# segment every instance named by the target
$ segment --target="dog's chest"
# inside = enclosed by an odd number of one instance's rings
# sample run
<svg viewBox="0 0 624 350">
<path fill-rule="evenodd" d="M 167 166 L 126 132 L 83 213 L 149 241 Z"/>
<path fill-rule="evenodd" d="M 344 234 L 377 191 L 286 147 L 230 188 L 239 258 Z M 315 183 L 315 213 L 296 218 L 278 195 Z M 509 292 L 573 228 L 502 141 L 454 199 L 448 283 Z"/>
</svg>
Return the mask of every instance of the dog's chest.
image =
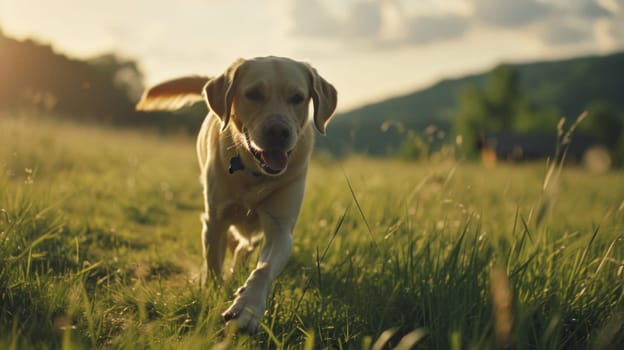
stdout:
<svg viewBox="0 0 624 350">
<path fill-rule="evenodd" d="M 253 209 L 237 204 L 232 204 L 224 208 L 222 215 L 224 219 L 231 224 L 242 228 L 246 231 L 255 231 L 259 226 L 259 217 L 257 211 Z"/>
<path fill-rule="evenodd" d="M 246 182 L 242 182 L 232 183 L 227 186 L 209 186 L 209 206 L 217 210 L 218 216 L 229 221 L 245 221 L 252 217 L 257 217 L 257 213 L 262 206 L 263 202 L 267 200 L 279 187 L 275 181 L 270 181 L 266 182 L 260 181 Z"/>
</svg>

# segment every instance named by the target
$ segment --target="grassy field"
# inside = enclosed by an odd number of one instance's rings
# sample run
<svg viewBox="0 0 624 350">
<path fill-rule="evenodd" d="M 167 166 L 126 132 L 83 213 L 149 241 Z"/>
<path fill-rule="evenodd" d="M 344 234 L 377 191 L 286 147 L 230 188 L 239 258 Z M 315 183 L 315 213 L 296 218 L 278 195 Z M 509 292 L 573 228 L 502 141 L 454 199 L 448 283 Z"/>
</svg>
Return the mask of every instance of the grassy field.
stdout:
<svg viewBox="0 0 624 350">
<path fill-rule="evenodd" d="M 147 349 L 250 348 L 345 348 L 364 349 L 385 347 L 435 349 L 479 349 L 500 347 L 550 349 L 615 349 L 624 347 L 624 171 L 595 175 L 570 166 L 550 177 L 544 190 L 546 164 L 504 165 L 486 169 L 476 164 L 449 161 L 420 163 L 354 158 L 338 162 L 322 158 L 313 160 L 303 208 L 296 230 L 293 254 L 271 293 L 262 332 L 254 336 L 238 335 L 225 328 L 220 316 L 253 263 L 254 256 L 222 285 L 201 286 L 198 280 L 201 265 L 200 230 L 201 197 L 193 140 L 120 130 L 80 127 L 56 121 L 0 116 L 0 349 L 44 348 L 81 349 L 102 348 Z"/>
</svg>

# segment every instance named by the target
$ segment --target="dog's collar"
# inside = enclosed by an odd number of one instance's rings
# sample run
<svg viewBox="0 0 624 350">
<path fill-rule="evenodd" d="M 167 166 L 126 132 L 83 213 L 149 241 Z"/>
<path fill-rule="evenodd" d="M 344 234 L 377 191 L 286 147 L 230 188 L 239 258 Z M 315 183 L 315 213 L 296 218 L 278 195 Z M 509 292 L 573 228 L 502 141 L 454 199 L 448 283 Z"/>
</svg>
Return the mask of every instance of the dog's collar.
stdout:
<svg viewBox="0 0 624 350">
<path fill-rule="evenodd" d="M 229 167 L 228 172 L 229 170 L 229 174 L 233 174 L 238 171 L 244 171 L 245 169 L 244 162 L 243 164 L 242 159 L 238 153 L 237 155 L 231 158 L 230 160 Z M 262 175 L 261 173 L 257 172 L 251 172 L 252 176 L 258 177 Z"/>
</svg>

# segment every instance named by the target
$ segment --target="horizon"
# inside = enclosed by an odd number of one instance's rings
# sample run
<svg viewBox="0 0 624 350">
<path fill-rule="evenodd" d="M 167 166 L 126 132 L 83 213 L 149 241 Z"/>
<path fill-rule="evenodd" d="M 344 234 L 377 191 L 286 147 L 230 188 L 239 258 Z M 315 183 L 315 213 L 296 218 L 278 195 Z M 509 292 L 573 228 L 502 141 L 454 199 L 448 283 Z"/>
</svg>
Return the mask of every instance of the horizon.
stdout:
<svg viewBox="0 0 624 350">
<path fill-rule="evenodd" d="M 0 27 L 5 35 L 19 40 L 30 39 L 52 46 L 55 51 L 74 58 L 84 59 L 110 52 L 137 61 L 144 75 L 144 84 L 148 86 L 170 78 L 192 74 L 220 74 L 236 57 L 253 57 L 274 54 L 308 61 L 339 90 L 339 112 L 345 112 L 390 98 L 402 96 L 429 87 L 440 81 L 481 73 L 503 63 L 516 64 L 612 54 L 624 50 L 624 0 L 549 0 L 501 3 L 494 0 L 427 0 L 416 3 L 405 0 L 349 1 L 335 3 L 325 0 L 273 0 L 261 4 L 240 0 L 228 2 L 217 0 L 206 2 L 191 0 L 175 6 L 176 16 L 171 16 L 171 4 L 142 1 L 125 5 L 118 0 L 105 4 L 86 4 L 73 0 L 58 0 L 55 5 L 39 0 L 4 0 L 0 5 Z M 200 36 L 196 28 L 203 25 L 206 29 Z M 240 18 L 236 25 L 231 24 L 231 18 Z"/>
</svg>

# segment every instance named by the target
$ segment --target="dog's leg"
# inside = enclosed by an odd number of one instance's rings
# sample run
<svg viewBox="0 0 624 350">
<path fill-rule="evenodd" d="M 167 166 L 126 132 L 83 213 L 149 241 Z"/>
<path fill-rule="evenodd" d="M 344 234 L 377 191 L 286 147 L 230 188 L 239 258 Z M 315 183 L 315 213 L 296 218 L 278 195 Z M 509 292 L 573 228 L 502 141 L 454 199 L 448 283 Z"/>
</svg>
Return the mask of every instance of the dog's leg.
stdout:
<svg viewBox="0 0 624 350">
<path fill-rule="evenodd" d="M 220 280 L 221 276 L 222 267 L 226 252 L 227 240 L 227 229 L 229 228 L 218 220 L 211 219 L 210 214 L 206 213 L 202 215 L 203 230 L 202 228 L 202 235 L 203 255 L 206 266 L 206 270 L 208 275 L 206 280 L 211 278 Z"/>
<path fill-rule="evenodd" d="M 277 192 L 262 205 L 262 212 L 260 212 L 260 221 L 265 237 L 265 244 L 261 253 L 256 267 L 252 272 L 242 287 L 237 291 L 237 295 L 231 306 L 223 314 L 224 320 L 235 322 L 239 329 L 252 333 L 256 332 L 263 317 L 269 291 L 274 280 L 284 267 L 291 253 L 293 241 L 293 230 L 299 211 L 303 194 L 305 179 L 301 180 Z M 279 217 L 273 213 L 280 213 Z"/>
<path fill-rule="evenodd" d="M 236 297 L 229 309 L 224 312 L 223 316 L 226 321 L 233 320 L 241 330 L 251 333 L 255 333 L 263 316 L 266 305 L 266 301 L 272 282 L 281 271 L 286 263 L 292 248 L 292 229 L 291 220 L 283 220 L 267 217 L 263 224 L 267 231 L 265 234 L 266 242 L 256 267 L 252 272 L 244 284 L 236 293 Z"/>
<path fill-rule="evenodd" d="M 243 254 L 251 251 L 253 247 L 249 239 L 240 233 L 239 229 L 235 226 L 230 226 L 230 232 L 228 245 L 230 246 L 230 251 L 232 254 L 230 265 L 227 277 L 229 278 L 233 273 L 235 269 L 238 260 L 240 256 L 241 252 L 243 252 Z"/>
</svg>

